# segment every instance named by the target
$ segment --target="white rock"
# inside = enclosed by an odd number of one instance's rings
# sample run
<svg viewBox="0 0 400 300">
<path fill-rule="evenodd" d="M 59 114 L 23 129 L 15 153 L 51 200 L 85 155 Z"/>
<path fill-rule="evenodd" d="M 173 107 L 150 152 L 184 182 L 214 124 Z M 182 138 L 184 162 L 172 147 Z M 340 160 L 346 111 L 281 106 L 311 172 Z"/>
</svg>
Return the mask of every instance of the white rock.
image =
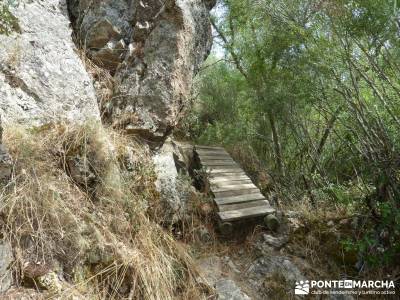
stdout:
<svg viewBox="0 0 400 300">
<path fill-rule="evenodd" d="M 21 32 L 13 32 L 8 36 L 0 33 L 0 113 L 3 117 L 3 123 L 12 123 L 16 122 L 28 125 L 41 125 L 50 121 L 66 119 L 78 123 L 91 119 L 100 120 L 100 115 L 94 90 L 92 84 L 86 84 L 92 81 L 85 69 L 72 40 L 70 25 L 65 0 L 46 0 L 38 1 L 20 0 L 18 5 L 10 8 L 11 13 L 17 18 Z"/>
<path fill-rule="evenodd" d="M 0 293 L 2 293 L 9 289 L 12 283 L 12 277 L 11 272 L 9 268 L 12 262 L 13 258 L 11 245 L 7 242 L 0 241 Z"/>
<path fill-rule="evenodd" d="M 211 26 L 209 19 L 209 11 L 214 4 L 216 0 L 184 0 L 164 1 L 114 0 L 92 1 L 88 6 L 87 1 L 79 0 L 69 0 L 70 9 L 76 20 L 74 26 L 82 44 L 89 45 L 88 53 L 90 57 L 100 58 L 100 65 L 113 72 L 115 81 L 115 94 L 111 101 L 111 105 L 107 107 L 107 116 L 114 125 L 126 129 L 129 125 L 129 131 L 150 140 L 160 143 L 181 118 L 183 110 L 188 106 L 192 81 L 198 69 L 210 51 L 212 43 Z M 108 33 L 111 27 L 117 29 L 120 34 L 119 38 L 123 38 L 129 45 L 127 51 L 115 51 L 123 54 L 112 64 L 107 63 L 111 54 L 109 49 L 107 56 L 97 57 L 98 47 L 90 47 L 92 41 L 91 37 L 103 32 L 100 47 L 107 43 L 106 39 L 112 40 L 117 38 Z M 134 128 L 127 122 L 120 122 L 121 118 L 131 117 L 135 121 Z M 110 25 L 106 27 L 104 22 L 105 18 Z M 129 108 L 133 106 L 134 110 Z"/>
<path fill-rule="evenodd" d="M 216 289 L 218 297 L 218 300 L 250 300 L 251 298 L 243 292 L 241 290 L 236 284 L 233 280 L 227 279 L 220 279 L 216 284 Z"/>
</svg>

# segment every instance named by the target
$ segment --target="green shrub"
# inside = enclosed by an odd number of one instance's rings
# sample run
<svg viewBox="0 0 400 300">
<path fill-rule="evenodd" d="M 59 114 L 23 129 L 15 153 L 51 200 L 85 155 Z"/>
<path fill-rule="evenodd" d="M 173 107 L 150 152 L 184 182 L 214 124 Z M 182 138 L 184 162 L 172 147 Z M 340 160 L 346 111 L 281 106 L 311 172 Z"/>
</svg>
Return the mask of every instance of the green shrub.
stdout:
<svg viewBox="0 0 400 300">
<path fill-rule="evenodd" d="M 10 12 L 8 4 L 0 4 L 0 34 L 10 35 L 13 32 L 20 32 L 20 27 L 18 21 L 18 19 Z"/>
</svg>

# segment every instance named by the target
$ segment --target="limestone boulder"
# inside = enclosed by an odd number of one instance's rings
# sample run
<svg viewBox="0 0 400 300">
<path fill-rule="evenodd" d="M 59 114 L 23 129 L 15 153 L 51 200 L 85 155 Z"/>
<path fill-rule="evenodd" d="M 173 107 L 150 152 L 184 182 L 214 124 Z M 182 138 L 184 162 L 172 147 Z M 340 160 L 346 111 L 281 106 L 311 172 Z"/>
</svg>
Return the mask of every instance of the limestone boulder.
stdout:
<svg viewBox="0 0 400 300">
<path fill-rule="evenodd" d="M 216 289 L 218 297 L 219 300 L 251 300 L 251 298 L 242 291 L 241 290 L 232 279 L 220 279 L 216 284 Z"/>
<path fill-rule="evenodd" d="M 13 25 L 7 30 L 0 31 L 0 112 L 4 123 L 19 123 L 30 126 L 38 126 L 52 121 L 65 120 L 81 123 L 89 119 L 100 120 L 100 115 L 92 82 L 78 54 L 77 49 L 72 40 L 72 32 L 66 4 L 66 0 L 45 0 L 39 1 L 22 0 L 18 1 L 0 1 L 0 5 L 4 7 L 12 18 Z"/>
<path fill-rule="evenodd" d="M 288 286 L 294 285 L 295 282 L 301 280 L 305 280 L 304 276 L 294 263 L 287 257 L 283 256 L 274 256 L 266 255 L 258 258 L 250 265 L 246 273 L 246 275 L 249 279 L 250 284 L 257 290 L 262 290 L 266 280 L 272 279 L 277 276 L 282 277 Z"/>
<path fill-rule="evenodd" d="M 165 143 L 161 149 L 154 155 L 153 160 L 155 171 L 157 178 L 155 183 L 164 207 L 164 221 L 167 223 L 174 223 L 184 218 L 188 208 L 188 201 L 192 190 L 191 187 L 191 183 L 188 176 L 187 176 L 181 171 L 178 157 L 174 150 L 173 143 Z"/>
<path fill-rule="evenodd" d="M 0 116 L 0 184 L 2 183 L 6 183 L 11 176 L 12 170 L 12 161 L 11 157 L 8 152 L 6 147 L 5 146 L 2 142 L 3 128 L 2 129 L 1 118 L 1 114 Z"/>
<path fill-rule="evenodd" d="M 209 20 L 209 11 L 216 2 L 212 0 L 169 0 L 165 1 L 151 0 L 107 0 L 103 1 L 69 0 L 69 9 L 80 45 L 84 45 L 88 55 L 100 66 L 109 70 L 114 77 L 115 85 L 112 98 L 102 107 L 105 119 L 116 127 L 158 143 L 162 142 L 178 122 L 188 104 L 192 80 L 211 48 L 211 28 Z"/>
<path fill-rule="evenodd" d="M 0 294 L 5 292 L 6 291 L 11 287 L 12 281 L 12 275 L 10 270 L 10 266 L 13 260 L 13 257 L 11 245 L 8 242 L 0 240 Z"/>
</svg>

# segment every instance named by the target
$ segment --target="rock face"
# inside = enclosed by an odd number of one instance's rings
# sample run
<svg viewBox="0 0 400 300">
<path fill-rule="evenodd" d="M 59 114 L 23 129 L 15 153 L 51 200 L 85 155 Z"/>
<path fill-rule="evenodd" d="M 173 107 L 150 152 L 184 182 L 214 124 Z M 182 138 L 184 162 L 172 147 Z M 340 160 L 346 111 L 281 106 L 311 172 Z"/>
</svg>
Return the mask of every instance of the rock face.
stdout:
<svg viewBox="0 0 400 300">
<path fill-rule="evenodd" d="M 247 271 L 247 274 L 250 279 L 250 283 L 257 289 L 262 289 L 262 283 L 267 279 L 277 274 L 283 277 L 287 284 L 293 284 L 299 280 L 303 280 L 304 278 L 299 269 L 293 264 L 289 258 L 282 256 L 265 256 L 257 259 L 251 264 Z"/>
<path fill-rule="evenodd" d="M 237 286 L 233 280 L 227 279 L 220 279 L 216 284 L 216 289 L 218 297 L 219 300 L 251 300 L 251 298 L 241 291 L 239 287 Z"/>
<path fill-rule="evenodd" d="M 74 27 L 81 45 L 86 47 L 88 55 L 99 65 L 107 69 L 114 75 L 115 87 L 111 100 L 103 107 L 105 116 L 115 127 L 124 129 L 131 133 L 139 134 L 146 139 L 154 141 L 162 141 L 179 120 L 190 92 L 191 82 L 199 67 L 210 51 L 211 45 L 211 29 L 208 17 L 209 11 L 216 1 L 194 0 L 169 0 L 165 1 L 151 0 L 107 0 L 103 1 L 69 0 L 70 13 L 74 21 Z"/>
<path fill-rule="evenodd" d="M 156 174 L 157 174 L 156 187 L 160 194 L 162 202 L 164 206 L 164 219 L 169 223 L 174 223 L 184 217 L 187 210 L 188 202 L 187 204 L 191 191 L 191 185 L 189 181 L 184 178 L 184 170 L 180 168 L 179 152 L 175 145 L 172 141 L 168 141 L 163 146 L 159 152 L 153 158 L 154 165 Z"/>
<path fill-rule="evenodd" d="M 9 243 L 0 240 L 0 294 L 6 291 L 6 290 L 10 288 L 12 281 L 12 277 L 11 273 L 9 269 L 10 265 L 12 262 L 13 258 L 11 246 Z"/>
<path fill-rule="evenodd" d="M 218 299 L 223 300 L 250 300 L 251 298 L 241 290 L 241 289 L 235 282 L 235 281 L 225 276 L 222 270 L 223 265 L 220 258 L 216 256 L 211 256 L 197 260 L 197 266 L 202 278 L 198 280 L 201 282 L 204 281 L 205 284 L 214 288 Z"/>
<path fill-rule="evenodd" d="M 65 0 L 45 0 L 39 1 L 21 0 L 9 2 L 6 7 L 14 23 L 8 31 L 0 31 L 0 113 L 3 117 L 3 123 L 17 122 L 27 125 L 41 125 L 51 121 L 63 119 L 72 120 L 77 123 L 93 118 L 99 120 L 100 116 L 91 79 L 88 75 L 72 41 L 70 24 Z"/>
<path fill-rule="evenodd" d="M 1 115 L 0 117 L 0 184 L 2 183 L 6 183 L 10 177 L 11 176 L 12 168 L 12 160 L 5 146 L 3 145 L 2 140 L 3 129 L 1 125 Z"/>
</svg>

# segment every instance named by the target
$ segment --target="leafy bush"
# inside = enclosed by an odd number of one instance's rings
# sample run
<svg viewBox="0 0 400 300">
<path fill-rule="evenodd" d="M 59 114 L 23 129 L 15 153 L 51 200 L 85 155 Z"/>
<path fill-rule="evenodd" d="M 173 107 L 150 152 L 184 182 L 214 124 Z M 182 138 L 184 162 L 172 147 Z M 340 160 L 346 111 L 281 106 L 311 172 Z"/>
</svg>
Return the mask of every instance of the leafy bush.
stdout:
<svg viewBox="0 0 400 300">
<path fill-rule="evenodd" d="M 1 4 L 0 2 L 0 34 L 10 35 L 13 32 L 20 32 L 20 27 L 18 21 L 18 19 L 10 12 L 8 4 Z"/>
<path fill-rule="evenodd" d="M 196 121 L 193 132 L 194 138 L 203 143 L 230 145 L 246 145 L 252 149 L 274 177 L 275 190 L 293 190 L 289 198 L 309 199 L 317 205 L 324 203 L 345 205 L 350 213 L 363 214 L 366 220 L 357 239 L 352 239 L 352 244 L 366 257 L 375 257 L 382 262 L 394 261 L 399 252 L 400 171 L 400 84 L 398 21 L 400 11 L 396 1 L 321 1 L 313 3 L 300 0 L 261 0 L 250 5 L 240 0 L 224 0 L 222 16 L 212 21 L 225 51 L 217 64 L 217 58 L 211 58 L 201 74 L 198 86 L 200 103 L 191 119 Z"/>
</svg>

